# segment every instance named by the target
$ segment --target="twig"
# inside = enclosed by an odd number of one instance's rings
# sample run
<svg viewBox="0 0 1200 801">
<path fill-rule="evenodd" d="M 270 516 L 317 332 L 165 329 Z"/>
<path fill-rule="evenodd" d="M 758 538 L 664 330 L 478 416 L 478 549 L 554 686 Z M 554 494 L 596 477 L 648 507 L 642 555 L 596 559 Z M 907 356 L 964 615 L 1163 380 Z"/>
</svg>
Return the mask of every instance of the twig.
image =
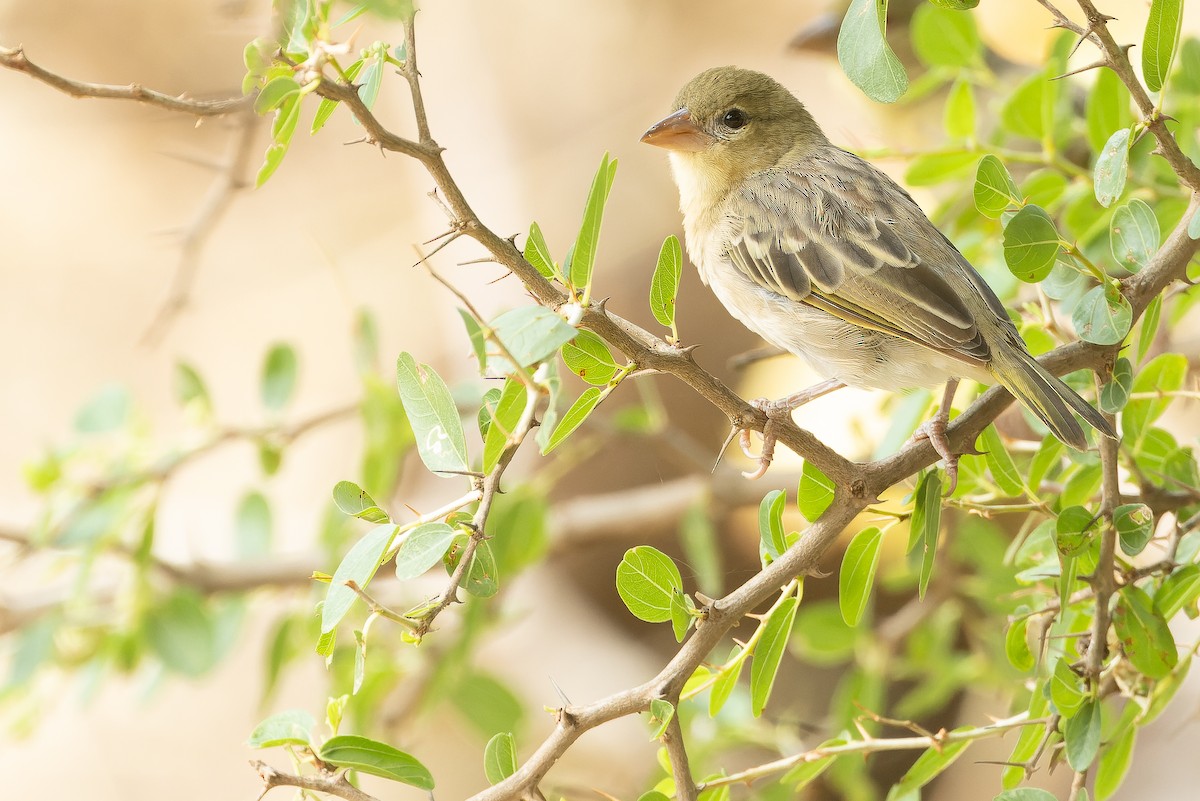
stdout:
<svg viewBox="0 0 1200 801">
<path fill-rule="evenodd" d="M 176 96 L 145 88 L 137 84 L 111 85 L 82 82 L 69 79 L 52 72 L 29 60 L 21 46 L 14 48 L 0 47 L 0 66 L 28 75 L 74 97 L 128 100 L 139 102 L 176 112 L 181 112 L 200 117 L 221 116 L 252 107 L 253 97 L 240 97 L 209 101 L 192 99 L 183 94 Z"/>
<path fill-rule="evenodd" d="M 159 342 L 178 314 L 186 305 L 205 245 L 221 219 L 232 205 L 237 193 L 251 185 L 245 177 L 253 154 L 255 135 L 263 119 L 248 106 L 240 111 L 228 154 L 217 170 L 217 174 L 183 234 L 180 246 L 180 256 L 166 298 L 142 336 L 143 345 Z"/>
<path fill-rule="evenodd" d="M 676 791 L 675 796 L 678 801 L 696 801 L 698 794 L 697 787 L 691 772 L 688 755 L 685 745 L 677 708 L 668 724 L 663 737 L 675 784 Z M 678 707 L 678 698 L 671 702 Z"/>
<path fill-rule="evenodd" d="M 299 788 L 303 790 L 320 792 L 346 799 L 350 801 L 380 801 L 377 798 L 355 787 L 346 780 L 344 773 L 339 773 L 333 779 L 324 776 L 308 775 L 304 776 L 280 772 L 260 760 L 253 760 L 249 763 L 258 772 L 264 783 L 264 788 L 260 799 L 275 787 L 286 786 Z"/>
<path fill-rule="evenodd" d="M 1015 728 L 1046 723 L 1046 718 L 1030 719 L 1026 711 L 1013 717 L 974 729 L 921 736 L 893 738 L 874 738 L 849 742 L 842 745 L 825 746 L 770 762 L 697 785 L 700 791 L 752 781 L 793 767 L 803 763 L 845 754 L 867 754 L 871 753 L 934 748 L 953 743 L 968 742 L 1000 736 Z"/>
</svg>

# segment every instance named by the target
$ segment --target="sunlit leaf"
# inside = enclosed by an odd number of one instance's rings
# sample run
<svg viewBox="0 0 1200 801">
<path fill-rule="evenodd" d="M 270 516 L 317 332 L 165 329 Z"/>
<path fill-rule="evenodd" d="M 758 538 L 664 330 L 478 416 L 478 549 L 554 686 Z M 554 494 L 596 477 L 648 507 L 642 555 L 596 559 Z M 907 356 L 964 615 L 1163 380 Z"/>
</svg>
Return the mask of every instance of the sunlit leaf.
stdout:
<svg viewBox="0 0 1200 801">
<path fill-rule="evenodd" d="M 485 747 L 484 756 L 484 765 L 485 775 L 489 783 L 496 784 L 502 781 L 515 772 L 517 767 L 516 757 L 515 738 L 511 732 L 503 732 L 494 735 Z"/>
<path fill-rule="evenodd" d="M 650 299 L 651 311 L 657 321 L 664 326 L 674 328 L 675 323 L 676 301 L 682 269 L 682 251 L 678 238 L 673 234 L 665 239 L 661 248 L 651 282 Z"/>
<path fill-rule="evenodd" d="M 1015 182 L 1004 165 L 995 155 L 987 154 L 979 161 L 973 191 L 974 201 L 977 209 L 983 214 L 992 218 L 999 218 L 1010 206 L 1019 205 L 1023 199 Z"/>
<path fill-rule="evenodd" d="M 353 581 L 364 590 L 374 575 L 396 531 L 396 525 L 384 524 L 375 527 L 351 547 L 333 574 L 322 608 L 321 631 L 327 633 L 333 630 L 349 610 L 357 596 L 355 592 L 347 586 L 346 581 Z"/>
<path fill-rule="evenodd" d="M 883 533 L 876 527 L 869 527 L 857 533 L 847 548 L 843 558 L 839 575 L 839 607 L 844 621 L 850 626 L 857 626 L 867 605 L 874 582 L 883 540 Z"/>
<path fill-rule="evenodd" d="M 852 0 L 840 28 L 837 43 L 838 59 L 847 77 L 869 97 L 879 102 L 890 103 L 902 96 L 908 87 L 908 77 L 903 66 L 886 41 L 884 36 L 886 21 L 883 5 L 875 0 Z"/>
<path fill-rule="evenodd" d="M 291 710 L 270 716 L 257 725 L 248 739 L 247 744 L 253 748 L 267 748 L 288 745 L 309 746 L 311 739 L 311 732 L 316 726 L 316 722 L 311 714 L 303 710 Z"/>
<path fill-rule="evenodd" d="M 592 412 L 602 398 L 602 391 L 594 386 L 585 390 L 582 394 L 566 412 L 556 427 L 548 442 L 542 451 L 543 455 L 552 451 L 577 429 Z"/>
<path fill-rule="evenodd" d="M 429 470 L 436 474 L 444 471 L 461 473 L 469 469 L 465 436 L 457 408 L 446 384 L 430 366 L 417 363 L 410 353 L 401 353 L 397 361 L 397 384 L 403 405 L 414 432 L 419 455 Z"/>
<path fill-rule="evenodd" d="M 786 645 L 791 633 L 799 600 L 792 596 L 783 600 L 762 623 L 763 632 L 755 649 L 752 660 L 750 685 L 751 689 L 752 711 L 756 717 L 761 715 L 769 698 Z"/>
<path fill-rule="evenodd" d="M 1013 275 L 1025 282 L 1035 283 L 1045 278 L 1054 266 L 1060 247 L 1060 239 L 1056 226 L 1048 213 L 1040 207 L 1031 204 L 1023 207 L 1010 218 L 1004 227 L 1003 248 L 1005 261 Z"/>
<path fill-rule="evenodd" d="M 425 790 L 433 790 L 434 780 L 427 768 L 414 757 L 389 745 L 363 737 L 350 735 L 340 735 L 329 738 L 319 749 L 318 756 L 323 762 L 396 781 Z"/>
<path fill-rule="evenodd" d="M 682 578 L 673 561 L 665 554 L 649 546 L 638 546 L 627 550 L 617 569 L 616 584 L 619 595 L 632 614 L 639 619 L 654 623 L 670 620 L 674 593 L 682 590 Z"/>
<path fill-rule="evenodd" d="M 455 529 L 443 522 L 435 521 L 422 524 L 408 532 L 395 558 L 395 569 L 397 578 L 401 580 L 411 580 L 421 575 L 440 561 L 457 534 Z"/>
<path fill-rule="evenodd" d="M 1167 80 L 1178 43 L 1181 29 L 1183 0 L 1152 0 L 1144 37 L 1142 52 L 1142 68 L 1147 88 L 1152 92 L 1160 92 Z"/>
</svg>

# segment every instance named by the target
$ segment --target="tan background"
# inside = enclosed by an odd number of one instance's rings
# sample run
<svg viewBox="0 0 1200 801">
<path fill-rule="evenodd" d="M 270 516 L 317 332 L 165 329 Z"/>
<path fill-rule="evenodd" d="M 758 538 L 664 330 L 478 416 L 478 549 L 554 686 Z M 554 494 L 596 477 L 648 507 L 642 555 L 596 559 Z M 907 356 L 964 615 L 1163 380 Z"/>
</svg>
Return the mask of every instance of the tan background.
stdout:
<svg viewBox="0 0 1200 801">
<path fill-rule="evenodd" d="M 126 103 L 74 100 L 20 75 L 0 72 L 0 439 L 0 525 L 27 527 L 40 507 L 21 479 L 21 465 L 67 436 L 76 409 L 98 389 L 113 380 L 128 385 L 164 449 L 186 435 L 171 395 L 172 364 L 186 358 L 205 374 L 223 422 L 248 426 L 260 421 L 257 384 L 262 355 L 274 341 L 291 341 L 302 356 L 299 393 L 288 413 L 294 420 L 351 401 L 358 395 L 349 335 L 356 308 L 367 306 L 377 314 L 385 359 L 408 348 L 460 380 L 469 376 L 468 348 L 449 296 L 413 264 L 412 245 L 442 232 L 445 218 L 425 196 L 432 183 L 416 166 L 363 145 L 344 146 L 361 133 L 342 113 L 315 139 L 299 133 L 282 168 L 263 190 L 243 193 L 207 243 L 188 304 L 159 343 L 140 342 L 164 297 L 179 255 L 173 232 L 186 225 L 211 181 L 207 172 L 172 155 L 220 158 L 231 134 L 227 123 L 194 121 Z M 770 72 L 799 93 L 834 141 L 854 147 L 911 146 L 942 117 L 937 104 L 884 110 L 863 99 L 828 58 L 786 51 L 787 40 L 832 4 L 790 0 L 734 4 L 712 0 L 500 2 L 430 2 L 420 18 L 421 63 L 430 119 L 457 178 L 485 222 L 503 234 L 522 232 L 537 218 L 559 259 L 575 233 L 590 177 L 605 149 L 621 161 L 606 223 L 597 280 L 617 311 L 649 325 L 643 298 L 659 242 L 679 227 L 676 198 L 662 154 L 636 142 L 690 75 L 713 64 L 733 63 Z M 261 639 L 282 597 L 264 596 L 234 656 L 206 681 L 111 681 L 86 705 L 76 676 L 41 676 L 45 720 L 25 739 L 0 737 L 2 797 L 147 799 L 254 798 L 260 789 L 242 742 L 258 718 Z M 219 97 L 238 91 L 243 44 L 267 28 L 256 3 L 210 0 L 0 1 L 0 45 L 24 44 L 31 59 L 71 77 Z M 487 656 L 528 697 L 532 710 L 557 701 L 549 676 L 576 701 L 586 701 L 641 681 L 661 665 L 658 655 L 594 615 L 566 581 L 538 573 L 519 581 L 505 601 L 518 622 L 488 645 Z M 161 520 L 164 555 L 178 559 L 218 559 L 231 554 L 231 515 L 241 493 L 262 483 L 250 448 L 233 446 L 208 457 L 173 480 Z M 331 485 L 356 471 L 359 429 L 347 422 L 303 440 L 264 491 L 272 498 L 282 549 L 304 555 Z M 653 750 L 635 721 L 587 735 L 554 775 L 561 782 L 633 795 L 653 766 Z M 729 322 L 688 271 L 679 317 L 685 341 L 705 341 L 701 362 L 723 373 L 724 358 L 755 343 Z M 476 755 L 481 744 L 451 719 L 442 733 L 407 743 L 439 776 L 439 799 L 459 798 L 481 786 L 482 772 L 453 749 Z M 1037 60 L 1047 18 L 1032 0 L 982 3 L 988 36 L 1014 57 Z M 1143 738 L 1130 785 L 1172 776 L 1196 786 L 1199 766 L 1147 741 L 1193 738 L 1194 687 L 1177 720 L 1163 722 Z M 437 262 L 489 314 L 522 302 L 522 291 L 492 265 L 456 267 L 479 250 L 460 243 Z M 320 707 L 323 670 L 315 656 L 290 676 L 272 708 Z M 394 129 L 407 130 L 408 101 L 400 79 L 387 80 L 377 111 Z M 699 442 L 714 450 L 724 431 L 720 417 L 683 397 L 696 416 Z M 871 408 L 872 396 L 861 393 L 802 410 L 798 422 L 824 420 L 831 409 Z M 1118 7 L 1125 41 L 1140 38 L 1145 2 L 1103 3 Z M 437 482 L 413 481 L 399 500 L 419 506 L 446 498 Z M 763 372 L 746 394 L 773 394 L 806 380 L 797 371 L 775 378 Z M 37 585 L 44 576 L 15 575 L 0 561 L 5 590 Z M 399 40 L 399 31 L 373 25 L 354 41 Z M 641 468 L 652 479 L 679 469 L 654 455 Z M 828 438 L 839 448 L 861 447 L 849 428 Z M 1126 798 L 1183 798 L 1168 789 Z"/>
</svg>

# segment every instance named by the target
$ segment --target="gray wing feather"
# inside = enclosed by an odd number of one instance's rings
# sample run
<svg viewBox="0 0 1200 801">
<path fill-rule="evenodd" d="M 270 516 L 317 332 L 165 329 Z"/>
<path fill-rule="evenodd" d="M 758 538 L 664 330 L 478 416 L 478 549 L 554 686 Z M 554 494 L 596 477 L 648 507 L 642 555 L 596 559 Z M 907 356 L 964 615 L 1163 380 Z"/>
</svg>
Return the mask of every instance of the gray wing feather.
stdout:
<svg viewBox="0 0 1200 801">
<path fill-rule="evenodd" d="M 909 195 L 868 164 L 849 154 L 838 150 L 810 169 L 774 169 L 753 177 L 731 201 L 725 213 L 732 235 L 727 252 L 732 264 L 754 282 L 793 301 L 804 302 L 858 324 L 928 346 L 974 364 L 986 363 L 991 354 L 964 293 L 981 294 L 991 313 L 1004 309 L 957 251 L 924 216 Z"/>
</svg>

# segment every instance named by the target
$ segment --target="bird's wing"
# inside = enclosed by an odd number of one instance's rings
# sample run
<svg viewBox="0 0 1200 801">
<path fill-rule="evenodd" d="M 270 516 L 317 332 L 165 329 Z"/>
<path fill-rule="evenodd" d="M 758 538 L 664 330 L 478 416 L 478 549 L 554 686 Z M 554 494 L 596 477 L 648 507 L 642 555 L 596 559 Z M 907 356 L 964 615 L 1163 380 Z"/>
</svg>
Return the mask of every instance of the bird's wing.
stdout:
<svg viewBox="0 0 1200 801">
<path fill-rule="evenodd" d="M 961 294 L 980 294 L 992 313 L 1005 314 L 1000 302 L 904 191 L 864 161 L 840 150 L 830 163 L 813 165 L 814 169 L 772 169 L 750 178 L 726 207 L 726 219 L 730 227 L 728 254 L 733 265 L 756 283 L 773 292 L 823 310 L 849 322 L 930 347 L 971 364 L 984 365 L 991 355 L 971 307 Z"/>
</svg>

